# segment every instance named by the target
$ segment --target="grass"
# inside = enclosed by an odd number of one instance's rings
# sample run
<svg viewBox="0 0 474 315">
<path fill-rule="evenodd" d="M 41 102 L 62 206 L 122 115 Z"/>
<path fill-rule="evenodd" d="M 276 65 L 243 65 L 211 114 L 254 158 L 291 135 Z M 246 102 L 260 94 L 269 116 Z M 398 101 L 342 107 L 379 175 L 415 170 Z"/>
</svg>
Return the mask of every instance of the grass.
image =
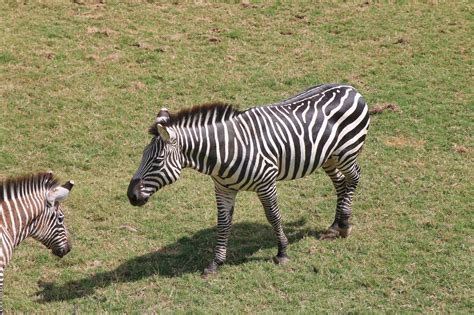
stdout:
<svg viewBox="0 0 474 315">
<path fill-rule="evenodd" d="M 72 252 L 60 261 L 31 239 L 18 247 L 6 272 L 4 309 L 19 312 L 115 312 L 242 313 L 402 312 L 473 313 L 473 153 L 472 42 L 472 3 L 460 1 L 388 4 L 371 3 L 270 4 L 258 2 L 247 4 L 201 4 L 107 1 L 107 5 L 85 0 L 82 5 L 57 1 L 0 3 L 0 104 L 2 111 L 0 130 L 0 175 L 5 176 L 52 169 L 65 181 L 74 178 L 76 185 L 66 205 L 66 220 L 74 240 Z M 216 276 L 204 281 L 199 274 L 213 255 L 216 215 L 211 179 L 186 169 L 178 182 L 158 192 L 144 208 L 133 208 L 128 202 L 125 191 L 149 138 L 146 131 L 160 107 L 178 109 L 219 99 L 245 108 L 278 101 L 312 85 L 326 82 L 347 82 L 358 88 L 372 106 L 391 103 L 402 110 L 374 116 L 361 160 L 363 178 L 355 197 L 353 216 L 355 230 L 351 238 L 329 242 L 318 241 L 317 235 L 333 221 L 335 198 L 331 182 L 321 171 L 302 180 L 279 183 L 279 197 L 290 245 L 291 264 L 281 267 L 270 262 L 276 251 L 275 240 L 255 194 L 242 192 L 238 196 L 228 262 Z"/>
</svg>

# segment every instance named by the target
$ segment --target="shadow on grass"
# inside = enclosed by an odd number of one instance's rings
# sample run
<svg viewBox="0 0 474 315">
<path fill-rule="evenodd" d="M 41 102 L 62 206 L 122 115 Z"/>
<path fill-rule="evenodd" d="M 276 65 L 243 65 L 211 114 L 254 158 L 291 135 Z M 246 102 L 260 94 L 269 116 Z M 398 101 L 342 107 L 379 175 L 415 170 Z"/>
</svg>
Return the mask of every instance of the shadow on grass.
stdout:
<svg viewBox="0 0 474 315">
<path fill-rule="evenodd" d="M 93 294 L 96 289 L 106 287 L 113 283 L 131 282 L 156 275 L 167 277 L 175 277 L 188 273 L 201 272 L 213 258 L 213 249 L 216 237 L 216 228 L 201 230 L 189 238 L 185 236 L 176 242 L 151 253 L 133 258 L 123 263 L 115 269 L 110 271 L 100 272 L 82 279 L 70 281 L 61 286 L 57 286 L 53 283 L 39 283 L 42 288 L 39 293 L 43 302 L 80 298 Z M 254 260 L 263 260 L 263 258 L 250 257 L 260 249 L 273 248 L 277 251 L 276 238 L 270 224 L 244 223 L 238 223 L 233 225 L 229 241 L 227 265 L 237 265 Z M 298 241 L 307 235 L 318 237 L 320 233 L 302 228 L 306 220 L 301 220 L 285 224 L 285 231 L 290 244 Z M 269 256 L 267 260 L 272 261 Z"/>
</svg>

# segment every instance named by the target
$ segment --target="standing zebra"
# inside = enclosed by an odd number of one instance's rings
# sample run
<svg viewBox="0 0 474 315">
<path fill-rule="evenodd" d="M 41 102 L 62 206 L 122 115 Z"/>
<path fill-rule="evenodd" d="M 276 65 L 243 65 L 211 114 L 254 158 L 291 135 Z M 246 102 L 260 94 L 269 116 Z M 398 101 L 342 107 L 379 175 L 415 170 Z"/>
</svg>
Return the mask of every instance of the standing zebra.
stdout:
<svg viewBox="0 0 474 315">
<path fill-rule="evenodd" d="M 213 259 L 204 271 L 204 275 L 215 272 L 226 259 L 227 243 L 230 232 L 236 195 L 239 190 L 256 191 L 270 223 L 278 239 L 278 252 L 274 259 L 275 263 L 286 263 L 289 259 L 286 253 L 288 242 L 282 227 L 280 211 L 277 202 L 276 181 L 302 178 L 321 166 L 331 179 L 336 189 L 337 201 L 335 220 L 326 232 L 323 238 L 346 237 L 352 232 L 349 222 L 353 195 L 360 177 L 360 169 L 356 160 L 364 142 L 369 125 L 368 108 L 363 98 L 352 86 L 329 84 L 313 87 L 293 97 L 279 103 L 240 111 L 226 104 L 208 104 L 171 114 L 165 109 L 161 110 L 149 131 L 153 136 L 151 143 L 145 147 L 141 163 L 128 188 L 128 196 L 132 205 L 140 206 L 146 203 L 151 195 L 164 186 L 177 180 L 183 167 L 190 167 L 213 178 L 218 211 L 217 242 Z"/>
<path fill-rule="evenodd" d="M 64 215 L 59 202 L 67 197 L 74 184 L 71 180 L 62 186 L 58 186 L 58 182 L 50 171 L 49 173 L 40 173 L 23 177 L 7 179 L 0 181 L 0 237 L 1 241 L 0 252 L 0 315 L 2 311 L 2 302 L 4 269 L 12 257 L 13 249 L 26 237 L 31 236 L 52 250 L 53 255 L 62 257 L 70 251 L 71 247 L 67 229 L 64 223 Z"/>
</svg>

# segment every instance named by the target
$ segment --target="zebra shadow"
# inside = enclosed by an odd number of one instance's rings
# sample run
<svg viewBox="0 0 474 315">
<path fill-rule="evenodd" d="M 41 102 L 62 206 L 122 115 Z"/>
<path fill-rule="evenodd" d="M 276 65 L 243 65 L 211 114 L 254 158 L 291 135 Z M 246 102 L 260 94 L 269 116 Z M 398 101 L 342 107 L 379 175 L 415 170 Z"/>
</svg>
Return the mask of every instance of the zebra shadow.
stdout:
<svg viewBox="0 0 474 315">
<path fill-rule="evenodd" d="M 202 229 L 190 237 L 184 237 L 156 251 L 140 256 L 135 257 L 123 263 L 114 270 L 100 272 L 82 279 L 69 281 L 63 285 L 56 285 L 51 282 L 38 283 L 41 289 L 38 293 L 42 302 L 69 300 L 94 294 L 96 289 L 106 287 L 114 283 L 134 282 L 147 277 L 158 275 L 164 277 L 178 277 L 188 273 L 200 273 L 212 259 L 216 235 L 216 228 Z M 229 241 L 228 254 L 226 265 L 239 265 L 250 261 L 265 260 L 271 261 L 271 257 L 264 258 L 252 257 L 259 249 L 274 248 L 276 254 L 277 249 L 275 236 L 270 224 L 245 223 L 234 223 Z M 305 219 L 285 224 L 284 228 L 290 244 L 298 241 L 307 236 L 319 237 L 321 231 L 313 231 L 302 227 L 306 224 Z"/>
</svg>

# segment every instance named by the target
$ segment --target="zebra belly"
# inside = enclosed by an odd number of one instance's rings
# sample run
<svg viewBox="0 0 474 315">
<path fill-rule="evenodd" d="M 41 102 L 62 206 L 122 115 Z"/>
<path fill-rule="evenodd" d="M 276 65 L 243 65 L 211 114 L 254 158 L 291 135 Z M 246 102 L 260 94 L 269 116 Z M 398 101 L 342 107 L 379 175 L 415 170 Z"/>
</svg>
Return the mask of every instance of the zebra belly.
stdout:
<svg viewBox="0 0 474 315">
<path fill-rule="evenodd" d="M 318 148 L 317 144 L 310 144 L 301 149 L 297 150 L 293 152 L 289 152 L 281 157 L 276 180 L 290 180 L 302 178 L 309 175 L 324 164 L 330 156 L 332 152 L 325 152 L 324 156 L 317 154 Z"/>
<path fill-rule="evenodd" d="M 247 163 L 243 163 L 242 168 L 238 168 L 237 171 L 231 173 L 224 176 L 216 174 L 211 176 L 216 182 L 225 187 L 236 190 L 252 191 L 256 191 L 263 185 L 276 181 L 277 168 L 276 164 L 261 158 L 248 160 Z"/>
</svg>

